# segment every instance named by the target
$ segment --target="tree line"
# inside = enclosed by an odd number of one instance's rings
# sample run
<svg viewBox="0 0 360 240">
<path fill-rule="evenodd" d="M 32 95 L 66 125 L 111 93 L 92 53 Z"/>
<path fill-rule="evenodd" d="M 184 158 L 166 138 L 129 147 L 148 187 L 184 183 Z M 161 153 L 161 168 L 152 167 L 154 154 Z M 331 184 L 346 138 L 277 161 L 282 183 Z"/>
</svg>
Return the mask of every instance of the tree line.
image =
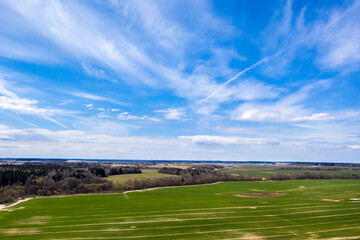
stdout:
<svg viewBox="0 0 360 240">
<path fill-rule="evenodd" d="M 108 166 L 104 166 L 97 164 L 72 164 L 68 163 L 54 164 L 34 164 L 33 163 L 20 165 L 0 165 L 0 203 L 11 202 L 23 196 L 44 196 L 66 194 L 100 192 L 109 191 L 113 191 L 113 184 L 102 177 L 121 174 L 132 174 L 141 173 L 141 168 L 134 166 L 124 166 L 118 167 Z"/>
<path fill-rule="evenodd" d="M 285 174 L 272 174 L 268 177 L 264 177 L 249 175 L 237 175 L 219 171 L 196 169 L 162 168 L 157 171 L 175 176 L 151 179 L 137 180 L 129 180 L 124 183 L 114 183 L 101 177 L 117 173 L 139 173 L 140 169 L 137 167 L 118 167 L 95 165 L 94 164 L 88 165 L 31 165 L 27 166 L 21 165 L 0 167 L 0 203 L 11 202 L 23 197 L 30 196 L 44 196 L 70 194 L 106 192 L 119 192 L 149 188 L 171 186 L 176 186 L 202 184 L 213 183 L 223 181 L 255 181 L 278 180 L 315 179 L 360 179 L 360 174 L 347 173 L 343 174 L 316 172 L 308 172 Z"/>
<path fill-rule="evenodd" d="M 268 178 L 267 176 L 266 180 L 291 180 L 312 179 L 360 179 L 360 174 L 350 173 L 333 173 L 313 172 L 301 172 L 301 173 L 281 174 L 282 173 L 276 174 L 271 174 Z"/>
<path fill-rule="evenodd" d="M 360 167 L 360 163 L 339 163 L 321 162 L 295 162 L 290 164 L 289 165 L 289 166 L 293 165 L 302 166 L 330 166 L 347 167 Z"/>
<path fill-rule="evenodd" d="M 280 167 L 276 169 L 281 170 L 305 170 L 322 171 L 333 171 L 350 170 L 360 170 L 360 168 L 355 168 L 345 167 L 347 168 L 341 167 L 316 167 L 298 166 L 289 166 L 285 167 Z"/>
<path fill-rule="evenodd" d="M 197 165 L 193 165 L 189 168 L 193 168 L 199 170 L 210 170 L 223 169 L 224 167 L 223 165 L 213 164 L 195 164 Z"/>
</svg>

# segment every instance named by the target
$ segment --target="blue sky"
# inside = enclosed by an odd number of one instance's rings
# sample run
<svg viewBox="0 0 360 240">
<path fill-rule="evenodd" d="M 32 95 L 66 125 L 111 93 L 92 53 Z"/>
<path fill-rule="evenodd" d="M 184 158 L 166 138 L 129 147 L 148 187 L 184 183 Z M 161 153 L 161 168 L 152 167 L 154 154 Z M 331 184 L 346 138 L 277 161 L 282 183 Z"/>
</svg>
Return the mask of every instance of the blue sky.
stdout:
<svg viewBox="0 0 360 240">
<path fill-rule="evenodd" d="M 0 157 L 34 157 L 144 159 L 243 160 L 312 161 L 359 162 L 360 150 L 360 1 L 262 1 L 258 0 L 210 1 L 205 0 L 109 1 L 5 1 L 0 4 Z"/>
</svg>

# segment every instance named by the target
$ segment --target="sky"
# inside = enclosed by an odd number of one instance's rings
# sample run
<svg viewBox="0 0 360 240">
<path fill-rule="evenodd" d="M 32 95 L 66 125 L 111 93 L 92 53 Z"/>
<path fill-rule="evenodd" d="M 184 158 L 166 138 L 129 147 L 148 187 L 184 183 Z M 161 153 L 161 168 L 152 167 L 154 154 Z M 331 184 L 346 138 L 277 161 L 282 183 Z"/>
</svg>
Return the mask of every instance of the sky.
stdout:
<svg viewBox="0 0 360 240">
<path fill-rule="evenodd" d="M 128 1 L 114 0 L 70 1 L 22 0 L 17 1 L 5 0 L 0 2 L 0 157 L 84 158 L 101 159 L 211 160 L 360 162 L 360 1 L 262 0 L 164 0 Z"/>
</svg>

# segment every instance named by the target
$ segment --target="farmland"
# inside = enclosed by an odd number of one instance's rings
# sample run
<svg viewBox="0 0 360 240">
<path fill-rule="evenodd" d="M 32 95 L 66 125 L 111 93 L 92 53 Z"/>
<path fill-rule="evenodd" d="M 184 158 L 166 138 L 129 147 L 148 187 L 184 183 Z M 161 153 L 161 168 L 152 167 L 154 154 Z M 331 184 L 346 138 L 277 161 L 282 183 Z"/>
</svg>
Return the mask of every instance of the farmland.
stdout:
<svg viewBox="0 0 360 240">
<path fill-rule="evenodd" d="M 116 183 L 123 183 L 129 180 L 135 180 L 133 179 L 141 180 L 158 178 L 169 177 L 174 177 L 174 175 L 158 173 L 158 171 L 156 170 L 142 170 L 142 173 L 140 174 L 131 174 L 113 175 L 106 178 L 107 180 L 112 181 Z"/>
<path fill-rule="evenodd" d="M 336 171 L 329 171 L 330 167 L 323 167 L 315 168 L 314 166 L 312 170 L 310 166 L 306 169 L 296 169 L 298 170 L 291 169 L 292 166 L 285 166 L 287 167 L 282 166 L 266 165 L 242 164 L 239 164 L 232 167 L 225 168 L 228 169 L 222 171 L 232 174 L 242 175 L 244 174 L 252 176 L 268 177 L 274 174 L 295 174 L 307 172 L 314 173 L 319 172 L 323 173 L 340 174 L 360 174 L 360 168 L 344 167 L 336 167 Z M 296 165 L 293 167 L 296 168 Z"/>
<path fill-rule="evenodd" d="M 149 191 L 124 193 L 120 194 L 88 195 L 64 197 L 40 198 L 28 201 L 14 207 L 7 211 L 0 212 L 0 239 L 131 239 L 135 238 L 148 239 L 329 239 L 355 239 L 360 238 L 360 180 L 295 180 L 293 181 L 235 182 L 223 182 L 209 185 L 163 188 Z"/>
</svg>

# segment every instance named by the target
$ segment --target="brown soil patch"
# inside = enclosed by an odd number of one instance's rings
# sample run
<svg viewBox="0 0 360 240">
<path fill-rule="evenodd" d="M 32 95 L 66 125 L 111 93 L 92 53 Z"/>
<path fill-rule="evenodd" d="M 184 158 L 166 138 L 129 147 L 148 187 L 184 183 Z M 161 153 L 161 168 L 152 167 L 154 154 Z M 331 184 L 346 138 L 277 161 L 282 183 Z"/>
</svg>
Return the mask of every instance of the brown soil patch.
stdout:
<svg viewBox="0 0 360 240">
<path fill-rule="evenodd" d="M 237 230 L 233 231 L 235 232 L 231 232 L 232 240 L 232 238 L 237 239 L 245 239 L 260 240 L 264 240 L 264 238 L 253 233 L 245 232 Z"/>
<path fill-rule="evenodd" d="M 9 235 L 19 234 L 23 234 L 38 233 L 39 231 L 39 230 L 35 228 L 29 229 L 22 229 L 12 228 L 14 229 L 10 229 L 2 230 L 3 233 Z"/>
<path fill-rule="evenodd" d="M 332 199 L 322 199 L 322 201 L 333 202 L 340 202 L 340 200 Z"/>
<path fill-rule="evenodd" d="M 112 232 L 118 232 L 122 230 L 123 229 L 115 228 L 109 228 L 105 229 L 105 231 Z"/>
<path fill-rule="evenodd" d="M 258 198 L 271 197 L 275 197 L 285 195 L 289 193 L 281 192 L 274 192 L 272 193 L 256 193 L 242 194 L 238 194 L 233 196 L 242 197 L 247 197 Z"/>
<path fill-rule="evenodd" d="M 49 223 L 47 222 L 52 218 L 49 216 L 34 216 L 26 220 L 19 221 L 17 224 L 22 225 L 34 225 L 32 224 L 36 225 Z"/>
<path fill-rule="evenodd" d="M 243 235 L 243 238 L 246 239 L 261 240 L 265 239 L 264 238 L 260 236 L 258 236 L 252 233 L 247 233 Z"/>
</svg>

